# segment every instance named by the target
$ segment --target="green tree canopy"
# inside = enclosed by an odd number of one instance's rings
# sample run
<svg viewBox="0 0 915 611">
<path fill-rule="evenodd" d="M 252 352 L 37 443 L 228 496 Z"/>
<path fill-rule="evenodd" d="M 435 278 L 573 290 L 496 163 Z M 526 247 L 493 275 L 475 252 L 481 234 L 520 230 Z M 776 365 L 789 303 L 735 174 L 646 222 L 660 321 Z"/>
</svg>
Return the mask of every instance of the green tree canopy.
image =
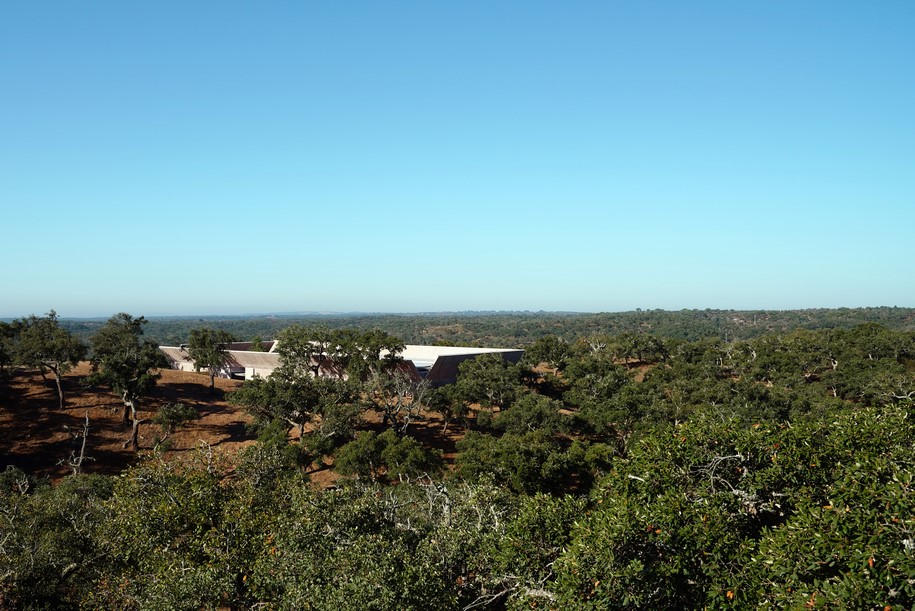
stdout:
<svg viewBox="0 0 915 611">
<path fill-rule="evenodd" d="M 64 408 L 65 400 L 61 377 L 86 356 L 87 347 L 71 333 L 60 326 L 56 312 L 52 309 L 45 317 L 31 316 L 19 321 L 16 327 L 17 331 L 14 347 L 14 360 L 24 366 L 37 368 L 43 372 L 47 370 L 53 374 L 56 384 L 60 408 Z"/>
<path fill-rule="evenodd" d="M 138 414 L 139 401 L 150 392 L 159 376 L 157 369 L 167 365 L 166 359 L 155 343 L 142 337 L 146 319 L 142 316 L 136 318 L 126 313 L 120 313 L 113 316 L 91 337 L 93 381 L 109 385 L 115 393 L 119 395 L 124 405 L 123 420 L 132 422 L 132 432 L 125 444 L 138 449 L 138 430 L 141 423 Z"/>
<path fill-rule="evenodd" d="M 352 405 L 357 398 L 356 389 L 349 382 L 336 378 L 314 377 L 309 374 L 289 377 L 276 372 L 266 379 L 257 377 L 244 383 L 240 388 L 229 396 L 231 401 L 246 408 L 261 426 L 279 419 L 298 429 L 301 444 L 306 444 L 306 424 L 318 420 L 314 434 L 323 439 L 345 439 L 351 435 L 353 423 L 359 411 Z"/>
<path fill-rule="evenodd" d="M 218 373 L 225 368 L 229 361 L 228 344 L 233 341 L 232 335 L 223 330 L 203 327 L 205 328 L 191 329 L 188 345 L 188 355 L 194 362 L 195 370 L 200 371 L 206 368 L 210 377 L 210 389 L 211 393 L 215 391 L 215 378 Z"/>
</svg>

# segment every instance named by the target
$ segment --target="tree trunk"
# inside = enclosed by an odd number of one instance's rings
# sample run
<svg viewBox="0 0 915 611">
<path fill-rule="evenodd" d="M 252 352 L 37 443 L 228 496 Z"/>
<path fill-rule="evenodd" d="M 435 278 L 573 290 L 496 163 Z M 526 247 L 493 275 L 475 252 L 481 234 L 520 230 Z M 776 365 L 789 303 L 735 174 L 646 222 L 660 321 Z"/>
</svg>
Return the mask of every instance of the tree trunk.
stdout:
<svg viewBox="0 0 915 611">
<path fill-rule="evenodd" d="M 131 446 L 134 451 L 138 450 L 138 434 L 139 426 L 142 421 L 138 419 L 136 405 L 134 401 L 129 401 L 129 409 L 132 426 L 130 437 L 124 442 L 123 447 Z"/>
<path fill-rule="evenodd" d="M 159 447 L 163 445 L 170 435 L 171 431 L 170 430 L 166 430 L 162 438 L 157 440 L 152 452 L 156 453 Z"/>
<path fill-rule="evenodd" d="M 215 393 L 215 370 L 212 368 L 210 368 L 210 393 L 211 395 Z"/>
<path fill-rule="evenodd" d="M 58 369 L 53 370 L 55 375 L 55 379 L 59 401 L 59 408 L 62 410 L 65 404 L 64 394 L 62 389 L 61 380 L 61 376 Z"/>
<path fill-rule="evenodd" d="M 122 416 L 122 425 L 127 426 L 130 421 L 130 409 L 133 403 L 127 399 L 127 391 L 123 391 L 122 394 L 123 409 Z"/>
<path fill-rule="evenodd" d="M 79 455 L 76 457 L 71 459 L 71 467 L 73 471 L 73 475 L 78 475 L 81 471 L 81 466 L 85 459 L 85 452 L 89 428 L 89 412 L 87 408 L 85 415 L 84 427 L 81 436 L 82 438 Z"/>
</svg>

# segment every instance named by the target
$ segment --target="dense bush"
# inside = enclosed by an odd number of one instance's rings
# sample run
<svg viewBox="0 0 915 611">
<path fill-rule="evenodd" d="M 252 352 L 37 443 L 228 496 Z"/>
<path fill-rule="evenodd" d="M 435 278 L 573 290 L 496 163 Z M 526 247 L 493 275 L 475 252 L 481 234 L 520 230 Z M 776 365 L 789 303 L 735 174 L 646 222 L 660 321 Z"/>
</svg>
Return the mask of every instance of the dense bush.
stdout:
<svg viewBox="0 0 915 611">
<path fill-rule="evenodd" d="M 294 468 L 269 481 L 249 467 L 226 480 L 226 469 L 202 449 L 197 464 L 166 463 L 154 458 L 116 477 L 74 476 L 55 486 L 39 485 L 20 472 L 2 474 L 0 570 L 0 595 L 6 607 L 204 608 L 265 602 L 285 608 L 461 608 L 473 604 L 518 607 L 608 608 L 629 607 L 676 608 L 771 605 L 909 608 L 915 601 L 914 425 L 910 406 L 845 409 L 831 418 L 743 427 L 710 411 L 676 427 L 641 436 L 624 457 L 603 453 L 604 473 L 586 496 L 510 494 L 508 486 L 527 491 L 559 483 L 550 470 L 588 463 L 584 446 L 563 450 L 548 444 L 539 457 L 530 450 L 546 443 L 542 433 L 486 439 L 484 435 L 469 435 L 467 458 L 478 456 L 470 480 L 425 478 L 391 487 L 356 485 L 320 492 L 309 487 Z M 525 449 L 514 459 L 511 446 Z"/>
<path fill-rule="evenodd" d="M 574 527 L 568 551 L 557 562 L 557 588 L 568 605 L 583 601 L 597 609 L 609 606 L 698 607 L 730 604 L 800 606 L 810 601 L 855 608 L 896 605 L 907 608 L 915 601 L 911 580 L 915 571 L 915 553 L 910 545 L 915 502 L 912 492 L 915 428 L 907 409 L 890 408 L 845 411 L 829 421 L 811 421 L 791 426 L 761 425 L 747 428 L 705 417 L 677 427 L 672 434 L 643 437 L 626 458 L 615 461 L 612 473 L 598 483 L 592 495 L 594 509 Z"/>
<path fill-rule="evenodd" d="M 414 477 L 426 473 L 436 473 L 441 467 L 440 453 L 426 448 L 412 437 L 406 435 L 398 436 L 393 430 L 389 429 L 379 435 L 372 431 L 363 432 L 353 441 L 341 447 L 335 455 L 335 467 L 338 472 L 347 475 L 355 475 L 376 479 L 382 471 L 387 477 L 396 479 L 400 476 Z"/>
</svg>

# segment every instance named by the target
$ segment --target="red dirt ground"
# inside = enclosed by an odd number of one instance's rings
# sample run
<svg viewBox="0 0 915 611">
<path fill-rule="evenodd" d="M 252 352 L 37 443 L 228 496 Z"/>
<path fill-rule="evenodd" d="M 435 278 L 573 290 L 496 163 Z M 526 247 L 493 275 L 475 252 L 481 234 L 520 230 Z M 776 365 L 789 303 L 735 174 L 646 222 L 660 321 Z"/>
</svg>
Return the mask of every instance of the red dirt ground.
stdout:
<svg viewBox="0 0 915 611">
<path fill-rule="evenodd" d="M 85 454 L 95 460 L 84 462 L 83 471 L 89 473 L 118 473 L 152 449 L 161 429 L 153 422 L 140 425 L 140 453 L 122 447 L 131 430 L 121 424 L 121 401 L 106 388 L 86 388 L 84 378 L 89 372 L 88 363 L 82 363 L 63 378 L 66 407 L 60 410 L 52 377 L 45 383 L 37 371 L 19 371 L 7 381 L 0 380 L 0 470 L 11 464 L 35 475 L 46 475 L 56 480 L 70 473 L 69 467 L 62 463 L 76 446 L 68 428 L 81 431 L 87 409 L 91 425 Z M 164 455 L 166 459 L 181 459 L 190 455 L 202 440 L 231 462 L 239 450 L 255 442 L 245 429 L 251 418 L 244 410 L 227 402 L 224 396 L 241 385 L 238 380 L 216 379 L 216 394 L 210 395 L 208 374 L 165 369 L 160 371 L 161 376 L 152 395 L 139 405 L 141 418 L 152 418 L 160 407 L 168 402 L 181 402 L 196 408 L 201 417 L 179 429 L 169 437 L 169 448 Z M 446 435 L 442 433 L 443 422 L 439 413 L 424 413 L 411 427 L 411 433 L 425 445 L 442 451 L 446 465 L 452 465 L 456 454 L 455 443 L 465 435 L 465 429 L 458 423 L 450 424 Z M 314 464 L 309 473 L 312 482 L 321 487 L 333 485 L 339 477 L 332 469 Z M 381 430 L 381 414 L 367 410 L 363 415 L 363 429 Z M 331 457 L 324 457 L 325 464 L 332 464 Z"/>
<path fill-rule="evenodd" d="M 130 430 L 122 425 L 120 399 L 105 388 L 86 389 L 82 380 L 89 372 L 88 363 L 83 363 L 63 378 L 66 407 L 60 411 L 52 378 L 45 383 L 38 372 L 19 371 L 7 382 L 0 382 L 0 468 L 14 465 L 37 475 L 48 475 L 54 480 L 69 473 L 69 467 L 57 463 L 70 457 L 75 442 L 67 429 L 81 430 L 88 409 L 90 426 L 86 455 L 95 459 L 84 463 L 84 471 L 90 473 L 116 473 L 137 460 L 138 453 L 121 447 Z M 240 381 L 216 379 L 216 394 L 210 395 L 208 375 L 163 369 L 153 395 L 139 405 L 141 418 L 151 418 L 157 409 L 169 402 L 181 402 L 196 408 L 201 417 L 188 425 L 180 428 L 169 437 L 170 447 L 165 457 L 178 457 L 194 449 L 200 440 L 206 441 L 218 452 L 233 456 L 240 448 L 253 443 L 246 433 L 245 426 L 251 418 L 241 409 L 224 401 L 225 393 L 238 387 Z M 157 435 L 162 434 L 157 424 L 147 423 L 140 426 L 140 453 L 151 450 Z"/>
</svg>

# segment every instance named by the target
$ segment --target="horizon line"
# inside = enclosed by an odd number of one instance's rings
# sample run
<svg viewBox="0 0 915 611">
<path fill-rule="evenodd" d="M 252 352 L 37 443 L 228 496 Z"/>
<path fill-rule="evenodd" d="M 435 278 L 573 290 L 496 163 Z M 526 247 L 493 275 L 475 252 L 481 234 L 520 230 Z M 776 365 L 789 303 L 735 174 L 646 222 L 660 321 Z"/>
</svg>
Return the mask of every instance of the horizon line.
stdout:
<svg viewBox="0 0 915 611">
<path fill-rule="evenodd" d="M 533 310 L 526 309 L 480 310 L 471 309 L 463 310 L 384 311 L 359 310 L 345 311 L 277 311 L 226 313 L 148 314 L 139 315 L 149 320 L 190 318 L 213 319 L 261 317 L 315 317 L 384 316 L 431 316 L 454 315 L 509 315 L 514 314 L 543 315 L 579 315 L 622 314 L 656 312 L 696 312 L 773 313 L 833 310 L 900 309 L 915 310 L 915 306 L 883 305 L 871 305 L 867 306 L 819 306 L 796 308 L 752 308 L 698 307 L 673 309 L 661 308 L 639 308 L 623 310 Z M 106 315 L 68 316 L 59 316 L 60 320 L 79 321 L 106 320 L 118 312 Z M 39 314 L 29 314 L 0 316 L 0 321 L 8 321 Z"/>
</svg>

